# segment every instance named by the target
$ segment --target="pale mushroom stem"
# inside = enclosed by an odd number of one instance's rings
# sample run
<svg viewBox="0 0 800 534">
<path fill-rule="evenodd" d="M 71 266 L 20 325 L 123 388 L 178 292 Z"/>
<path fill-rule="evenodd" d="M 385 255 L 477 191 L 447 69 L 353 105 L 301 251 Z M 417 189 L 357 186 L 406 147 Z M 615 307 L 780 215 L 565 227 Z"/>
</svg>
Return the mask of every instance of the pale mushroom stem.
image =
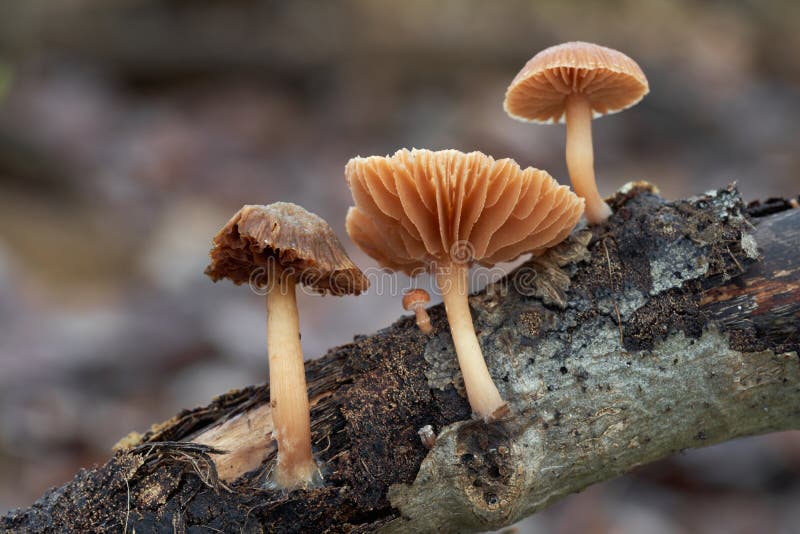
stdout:
<svg viewBox="0 0 800 534">
<path fill-rule="evenodd" d="M 586 200 L 585 209 L 586 220 L 591 224 L 596 224 L 604 221 L 612 214 L 611 210 L 600 195 L 597 188 L 595 179 L 591 123 L 593 118 L 591 105 L 588 98 L 582 94 L 573 94 L 566 97 L 566 161 L 572 185 L 576 194 Z"/>
<path fill-rule="evenodd" d="M 506 413 L 507 405 L 502 399 L 488 371 L 475 331 L 468 301 L 467 265 L 453 263 L 444 266 L 436 272 L 436 280 L 442 295 L 454 344 L 464 381 L 468 399 L 474 413 L 488 422 L 497 419 Z"/>
<path fill-rule="evenodd" d="M 416 323 L 418 327 L 423 333 L 427 334 L 432 331 L 432 327 L 429 315 L 426 310 L 425 304 L 422 302 L 418 302 L 414 304 L 413 308 L 416 315 Z"/>
<path fill-rule="evenodd" d="M 268 290 L 266 299 L 267 309 L 267 343 L 270 373 L 270 398 L 275 437 L 278 446 L 277 463 L 272 481 L 279 487 L 288 489 L 312 486 L 319 476 L 317 466 L 313 458 L 311 446 L 310 411 L 305 377 L 304 362 L 299 333 L 299 323 L 294 279 L 278 269 Z"/>
</svg>

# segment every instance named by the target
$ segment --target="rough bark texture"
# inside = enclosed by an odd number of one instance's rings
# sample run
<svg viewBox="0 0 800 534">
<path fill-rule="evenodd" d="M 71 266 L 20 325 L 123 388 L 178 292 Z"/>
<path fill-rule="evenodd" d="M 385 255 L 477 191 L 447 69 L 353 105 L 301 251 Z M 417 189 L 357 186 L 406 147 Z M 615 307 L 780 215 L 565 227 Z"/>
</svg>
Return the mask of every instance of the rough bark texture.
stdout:
<svg viewBox="0 0 800 534">
<path fill-rule="evenodd" d="M 615 213 L 606 224 L 573 234 L 572 239 L 547 255 L 528 262 L 503 281 L 470 298 L 476 326 L 491 373 L 512 410 L 509 419 L 489 425 L 471 420 L 442 307 L 431 308 L 433 335 L 421 334 L 410 316 L 370 337 L 361 337 L 307 365 L 314 445 L 327 483 L 320 489 L 283 493 L 262 488 L 276 454 L 269 433 L 269 393 L 265 385 L 222 394 L 207 407 L 186 411 L 134 438 L 105 465 L 81 471 L 72 482 L 48 492 L 32 506 L 0 518 L 0 530 L 27 532 L 111 531 L 142 532 L 361 532 L 478 531 L 507 525 L 575 491 L 677 451 L 753 434 L 800 427 L 800 338 L 800 211 L 779 200 L 746 208 L 734 188 L 671 204 L 658 197 L 647 184 L 635 184 L 618 193 L 612 203 Z M 438 437 L 431 451 L 422 444 L 417 430 L 431 424 Z"/>
</svg>

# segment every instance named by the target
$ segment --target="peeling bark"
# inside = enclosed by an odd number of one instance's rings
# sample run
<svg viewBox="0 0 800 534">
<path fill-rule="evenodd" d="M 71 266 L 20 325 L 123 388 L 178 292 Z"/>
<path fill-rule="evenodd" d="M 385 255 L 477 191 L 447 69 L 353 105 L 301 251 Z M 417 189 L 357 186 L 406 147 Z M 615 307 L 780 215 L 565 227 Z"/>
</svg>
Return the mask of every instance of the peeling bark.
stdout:
<svg viewBox="0 0 800 534">
<path fill-rule="evenodd" d="M 800 257 L 800 210 L 774 202 L 747 208 L 733 188 L 682 201 L 665 202 L 645 184 L 632 184 L 611 200 L 615 213 L 606 224 L 575 233 L 569 241 L 470 298 L 476 328 L 492 376 L 512 410 L 508 419 L 488 425 L 471 419 L 443 310 L 431 307 L 432 335 L 422 334 L 409 316 L 370 337 L 361 337 L 307 365 L 315 453 L 324 468 L 325 487 L 288 493 L 264 489 L 263 483 L 275 460 L 266 385 L 226 393 L 204 408 L 185 411 L 141 436 L 131 435 L 107 464 L 80 472 L 71 483 L 49 491 L 28 509 L 15 511 L 0 519 L 0 529 L 17 532 L 118 531 L 137 532 L 201 532 L 200 526 L 227 532 L 365 532 L 476 531 L 505 526 L 593 483 L 610 478 L 683 449 L 771 431 L 800 428 Z M 430 451 L 417 432 L 429 424 L 437 437 Z"/>
</svg>

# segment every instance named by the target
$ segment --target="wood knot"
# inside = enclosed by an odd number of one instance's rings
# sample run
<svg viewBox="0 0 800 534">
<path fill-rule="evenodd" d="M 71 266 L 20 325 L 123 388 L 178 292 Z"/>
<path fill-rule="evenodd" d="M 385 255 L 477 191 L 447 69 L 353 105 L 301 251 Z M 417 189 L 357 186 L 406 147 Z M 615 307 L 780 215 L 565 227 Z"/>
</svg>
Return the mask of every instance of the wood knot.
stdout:
<svg viewBox="0 0 800 534">
<path fill-rule="evenodd" d="M 476 512 L 488 519 L 495 519 L 499 517 L 509 517 L 521 493 L 522 485 L 520 478 L 521 472 L 521 464 L 515 456 L 512 442 L 502 423 L 485 424 L 479 420 L 463 425 L 458 431 L 456 447 L 457 460 L 461 468 L 460 483 Z"/>
</svg>

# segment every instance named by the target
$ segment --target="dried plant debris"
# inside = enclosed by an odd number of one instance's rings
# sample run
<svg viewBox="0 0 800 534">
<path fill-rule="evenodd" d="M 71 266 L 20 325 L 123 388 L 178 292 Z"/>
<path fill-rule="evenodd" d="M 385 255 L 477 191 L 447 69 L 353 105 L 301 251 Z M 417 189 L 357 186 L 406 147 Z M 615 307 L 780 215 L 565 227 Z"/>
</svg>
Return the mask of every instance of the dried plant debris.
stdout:
<svg viewBox="0 0 800 534">
<path fill-rule="evenodd" d="M 511 286 L 522 295 L 541 299 L 544 304 L 562 309 L 567 306 L 567 292 L 570 286 L 570 270 L 561 269 L 568 265 L 581 263 L 589 260 L 590 256 L 587 246 L 592 237 L 591 231 L 578 231 L 560 244 L 540 256 L 536 256 L 515 271 L 510 278 Z"/>
<path fill-rule="evenodd" d="M 191 468 L 203 483 L 210 488 L 217 490 L 225 486 L 220 483 L 215 463 L 210 455 L 214 454 L 219 455 L 228 452 L 210 446 L 188 442 L 181 442 L 150 442 L 139 445 L 129 450 L 129 454 L 142 456 L 143 466 L 154 470 L 166 465 L 180 463 L 185 464 L 187 468 Z"/>
</svg>

